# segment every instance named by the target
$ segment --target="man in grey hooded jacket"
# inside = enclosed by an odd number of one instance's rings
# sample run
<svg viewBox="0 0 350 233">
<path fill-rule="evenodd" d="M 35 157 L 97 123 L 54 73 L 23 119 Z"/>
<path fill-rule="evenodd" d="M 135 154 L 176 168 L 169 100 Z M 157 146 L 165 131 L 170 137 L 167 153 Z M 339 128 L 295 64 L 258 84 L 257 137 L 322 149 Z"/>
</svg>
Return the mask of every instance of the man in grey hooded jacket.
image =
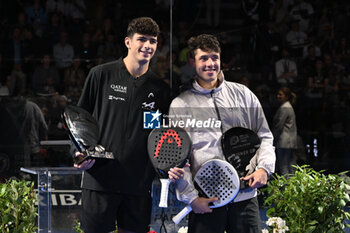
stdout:
<svg viewBox="0 0 350 233">
<path fill-rule="evenodd" d="M 190 88 L 182 93 L 172 101 L 169 112 L 170 124 L 178 121 L 182 121 L 191 138 L 193 145 L 190 161 L 190 167 L 184 167 L 185 173 L 183 178 L 173 177 L 170 171 L 169 176 L 175 180 L 177 185 L 177 196 L 179 200 L 191 205 L 192 209 L 189 218 L 189 232 L 203 233 L 236 232 L 261 232 L 259 209 L 257 198 L 257 188 L 264 186 L 269 176 L 274 172 L 275 162 L 275 154 L 273 144 L 273 137 L 266 120 L 261 105 L 257 98 L 248 88 L 241 84 L 225 81 L 220 66 L 220 44 L 213 35 L 203 34 L 196 37 L 192 37 L 188 42 L 192 59 L 193 59 L 196 72 L 196 76 Z M 246 168 L 248 174 L 241 179 L 249 181 L 249 188 L 241 190 L 232 203 L 225 206 L 213 209 L 209 207 L 210 202 L 214 202 L 218 198 L 210 198 L 200 197 L 193 183 L 193 177 L 202 164 L 211 159 L 225 159 L 222 151 L 220 142 L 222 134 L 229 129 L 236 126 L 247 128 L 255 131 L 261 140 L 261 146 Z"/>
</svg>

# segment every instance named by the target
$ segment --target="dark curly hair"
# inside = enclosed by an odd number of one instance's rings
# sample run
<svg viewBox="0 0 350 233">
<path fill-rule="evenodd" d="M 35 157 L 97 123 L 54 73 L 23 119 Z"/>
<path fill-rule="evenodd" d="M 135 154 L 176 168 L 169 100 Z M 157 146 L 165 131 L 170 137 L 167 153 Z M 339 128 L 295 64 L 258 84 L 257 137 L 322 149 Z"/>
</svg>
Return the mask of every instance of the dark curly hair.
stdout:
<svg viewBox="0 0 350 233">
<path fill-rule="evenodd" d="M 200 49 L 207 52 L 213 51 L 218 53 L 222 53 L 221 52 L 220 44 L 218 40 L 215 36 L 208 34 L 202 34 L 195 37 L 191 37 L 188 41 L 188 45 L 189 49 L 190 57 L 193 58 L 195 57 L 195 50 Z"/>
<path fill-rule="evenodd" d="M 136 33 L 144 35 L 156 36 L 156 38 L 159 34 L 160 30 L 158 25 L 152 18 L 148 17 L 141 17 L 130 20 L 132 21 L 128 24 L 127 31 L 127 36 L 130 37 L 131 37 Z"/>
</svg>

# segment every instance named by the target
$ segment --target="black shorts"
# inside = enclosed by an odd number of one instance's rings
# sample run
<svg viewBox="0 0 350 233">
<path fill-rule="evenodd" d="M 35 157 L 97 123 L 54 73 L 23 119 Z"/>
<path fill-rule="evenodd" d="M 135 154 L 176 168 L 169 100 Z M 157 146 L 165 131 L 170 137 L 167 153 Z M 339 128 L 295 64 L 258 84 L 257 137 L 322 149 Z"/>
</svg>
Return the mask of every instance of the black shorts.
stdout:
<svg viewBox="0 0 350 233">
<path fill-rule="evenodd" d="M 121 194 L 82 189 L 82 206 L 81 227 L 85 233 L 104 233 L 110 232 L 116 229 L 116 225 L 120 228 L 126 230 L 136 232 L 144 233 L 149 231 L 149 227 L 151 215 L 152 203 L 151 197 Z"/>
<path fill-rule="evenodd" d="M 205 214 L 196 214 L 191 211 L 189 218 L 189 226 L 188 233 L 222 233 L 225 231 L 228 233 L 261 233 L 261 222 L 260 218 L 259 207 L 257 197 L 254 198 L 240 202 L 234 203 L 229 204 L 225 206 L 217 208 L 212 208 L 213 212 Z"/>
</svg>

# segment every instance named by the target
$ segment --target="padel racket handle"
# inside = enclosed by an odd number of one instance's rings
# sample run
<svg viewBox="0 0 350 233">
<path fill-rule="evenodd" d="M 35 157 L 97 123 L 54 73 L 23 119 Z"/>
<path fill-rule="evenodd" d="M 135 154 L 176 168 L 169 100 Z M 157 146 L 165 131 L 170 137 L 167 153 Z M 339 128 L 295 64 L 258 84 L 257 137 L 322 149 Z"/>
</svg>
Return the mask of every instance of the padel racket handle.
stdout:
<svg viewBox="0 0 350 233">
<path fill-rule="evenodd" d="M 169 179 L 160 179 L 161 185 L 161 193 L 160 198 L 159 207 L 163 208 L 167 208 L 168 206 L 167 201 L 168 203 L 168 194 L 169 186 L 171 182 L 171 180 Z"/>
<path fill-rule="evenodd" d="M 182 209 L 177 215 L 172 218 L 173 222 L 176 224 L 177 224 L 187 215 L 192 211 L 192 209 L 190 205 L 188 205 Z"/>
</svg>

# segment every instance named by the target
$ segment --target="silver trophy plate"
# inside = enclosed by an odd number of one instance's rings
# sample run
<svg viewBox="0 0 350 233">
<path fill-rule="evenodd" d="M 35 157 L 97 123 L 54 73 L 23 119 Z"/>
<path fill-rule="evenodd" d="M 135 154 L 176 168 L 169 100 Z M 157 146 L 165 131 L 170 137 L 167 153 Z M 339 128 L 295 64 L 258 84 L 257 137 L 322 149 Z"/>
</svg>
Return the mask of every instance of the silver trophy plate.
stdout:
<svg viewBox="0 0 350 233">
<path fill-rule="evenodd" d="M 71 140 L 79 152 L 80 152 L 84 155 L 74 156 L 74 162 L 79 164 L 86 160 L 91 158 L 114 159 L 113 152 L 107 152 L 103 146 L 98 144 L 99 130 L 98 122 L 96 120 L 91 114 L 84 109 L 79 107 L 75 106 L 68 105 L 64 110 L 62 117 L 64 127 L 68 133 Z"/>
</svg>

